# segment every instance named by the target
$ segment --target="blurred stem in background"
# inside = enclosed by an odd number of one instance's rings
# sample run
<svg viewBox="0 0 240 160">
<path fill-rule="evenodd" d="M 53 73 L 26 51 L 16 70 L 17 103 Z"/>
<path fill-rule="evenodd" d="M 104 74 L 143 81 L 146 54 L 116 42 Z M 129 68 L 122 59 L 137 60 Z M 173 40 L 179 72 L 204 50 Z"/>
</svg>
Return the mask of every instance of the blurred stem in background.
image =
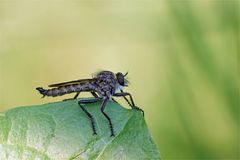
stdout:
<svg viewBox="0 0 240 160">
<path fill-rule="evenodd" d="M 189 52 L 183 53 L 183 56 L 188 56 L 192 60 L 195 65 L 202 73 L 219 91 L 221 93 L 222 93 L 228 106 L 233 118 L 238 119 L 238 108 L 237 104 L 238 100 L 237 89 L 237 81 L 233 81 L 237 74 L 237 68 L 236 64 L 231 64 L 227 66 L 231 71 L 230 73 L 226 73 L 219 68 L 216 63 L 218 58 L 213 56 L 220 56 L 224 55 L 228 56 L 227 63 L 235 62 L 234 58 L 237 56 L 237 45 L 239 45 L 237 40 L 238 36 L 238 24 L 237 9 L 238 3 L 234 3 L 234 1 L 223 1 L 221 2 L 214 2 L 210 3 L 213 9 L 212 11 L 217 11 L 219 16 L 215 16 L 216 20 L 221 26 L 219 30 L 223 36 L 220 38 L 224 39 L 224 45 L 230 50 L 223 50 L 219 53 L 215 48 L 216 47 L 222 47 L 220 46 L 212 46 L 209 44 L 207 44 L 207 39 L 209 38 L 211 31 L 204 29 L 204 25 L 208 25 L 199 20 L 197 15 L 195 15 L 194 9 L 189 2 L 185 3 L 184 7 L 180 6 L 179 3 L 173 2 L 169 5 L 175 22 L 178 29 L 182 36 L 185 43 L 183 45 L 187 48 Z M 213 52 L 218 52 L 218 54 L 214 54 Z"/>
<path fill-rule="evenodd" d="M 179 130 L 185 136 L 178 139 L 169 146 L 175 145 L 184 146 L 193 154 L 187 156 L 181 155 L 182 150 L 176 151 L 176 155 L 172 151 L 165 157 L 179 158 L 206 159 L 225 158 L 234 159 L 239 156 L 239 131 L 237 128 L 239 125 L 239 85 L 237 69 L 239 52 L 239 16 L 238 12 L 239 8 L 239 1 L 203 1 L 175 1 L 167 1 L 169 20 L 172 24 L 167 32 L 169 36 L 165 46 L 168 54 L 167 61 L 170 72 L 168 75 L 169 84 L 168 84 L 170 92 L 168 101 L 166 105 L 172 104 L 177 114 L 181 128 L 172 131 Z M 170 150 L 161 145 L 162 152 L 166 153 Z M 177 123 L 172 119 L 171 123 Z"/>
</svg>

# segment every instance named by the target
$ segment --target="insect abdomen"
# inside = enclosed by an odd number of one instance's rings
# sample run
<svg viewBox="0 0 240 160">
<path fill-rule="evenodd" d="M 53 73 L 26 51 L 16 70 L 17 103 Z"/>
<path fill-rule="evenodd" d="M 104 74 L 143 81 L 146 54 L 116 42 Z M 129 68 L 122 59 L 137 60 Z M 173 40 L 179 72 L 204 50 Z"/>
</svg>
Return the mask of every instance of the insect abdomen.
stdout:
<svg viewBox="0 0 240 160">
<path fill-rule="evenodd" d="M 91 87 L 90 86 L 86 84 L 82 85 L 78 84 L 79 85 L 68 85 L 56 88 L 54 88 L 46 90 L 40 87 L 36 88 L 40 93 L 41 95 L 42 93 L 43 97 L 48 96 L 57 97 L 55 96 L 60 96 L 71 93 L 76 92 L 86 91 L 91 89 Z"/>
</svg>

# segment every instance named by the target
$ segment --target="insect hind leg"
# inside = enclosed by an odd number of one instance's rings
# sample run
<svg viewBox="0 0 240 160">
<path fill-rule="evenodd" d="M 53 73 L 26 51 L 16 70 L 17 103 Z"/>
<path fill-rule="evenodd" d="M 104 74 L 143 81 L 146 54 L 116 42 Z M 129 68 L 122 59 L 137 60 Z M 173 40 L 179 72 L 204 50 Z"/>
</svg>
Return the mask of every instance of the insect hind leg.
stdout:
<svg viewBox="0 0 240 160">
<path fill-rule="evenodd" d="M 81 92 L 77 92 L 77 94 L 72 98 L 64 99 L 63 101 L 73 100 L 77 99 L 77 98 Z"/>
<path fill-rule="evenodd" d="M 80 92 L 76 92 L 78 93 L 72 98 L 75 99 L 79 96 Z"/>
<path fill-rule="evenodd" d="M 72 98 L 62 100 L 64 101 L 73 100 L 77 99 L 77 98 L 81 92 L 77 92 L 77 94 Z M 99 97 L 95 92 L 91 92 L 91 93 L 95 98 L 99 98 Z"/>
<path fill-rule="evenodd" d="M 78 103 L 80 107 L 88 117 L 90 119 L 92 127 L 93 133 L 93 135 L 96 135 L 97 134 L 95 124 L 94 119 L 92 115 L 92 113 L 91 115 L 83 105 L 84 104 L 88 104 L 97 102 L 101 99 L 99 98 L 95 98 L 93 99 L 82 99 L 78 101 Z"/>
</svg>

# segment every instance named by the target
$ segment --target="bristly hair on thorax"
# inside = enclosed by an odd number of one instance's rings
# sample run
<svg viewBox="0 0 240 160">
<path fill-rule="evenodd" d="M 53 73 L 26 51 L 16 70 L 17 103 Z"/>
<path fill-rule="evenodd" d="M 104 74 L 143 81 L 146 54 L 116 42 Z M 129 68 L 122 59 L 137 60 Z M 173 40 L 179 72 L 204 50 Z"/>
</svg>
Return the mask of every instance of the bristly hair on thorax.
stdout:
<svg viewBox="0 0 240 160">
<path fill-rule="evenodd" d="M 115 74 L 113 72 L 109 71 L 101 71 L 97 73 L 96 73 L 93 78 L 93 79 L 97 80 L 95 81 L 96 89 L 97 93 L 98 93 L 102 96 L 108 96 L 110 99 L 112 95 L 118 92 L 123 89 L 123 87 L 129 86 L 128 85 L 126 79 L 124 77 L 128 74 L 123 75 L 123 74 L 119 72 Z"/>
</svg>

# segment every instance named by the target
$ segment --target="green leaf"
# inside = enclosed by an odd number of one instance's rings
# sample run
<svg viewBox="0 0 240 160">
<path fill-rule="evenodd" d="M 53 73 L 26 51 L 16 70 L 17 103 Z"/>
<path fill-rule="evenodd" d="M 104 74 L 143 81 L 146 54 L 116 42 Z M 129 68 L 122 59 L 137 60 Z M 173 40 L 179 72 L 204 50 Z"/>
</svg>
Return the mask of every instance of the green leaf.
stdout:
<svg viewBox="0 0 240 160">
<path fill-rule="evenodd" d="M 110 160 L 127 159 L 131 160 L 148 159 L 160 159 L 160 154 L 150 135 L 144 119 L 141 112 L 137 110 L 127 109 L 113 102 L 109 102 L 105 111 L 111 117 L 116 137 L 110 137 L 110 131 L 107 120 L 100 111 L 100 103 L 91 104 L 86 106 L 88 110 L 94 117 L 96 124 L 97 135 L 93 135 L 91 124 L 88 118 L 78 105 L 76 100 L 72 101 L 58 102 L 35 106 L 19 107 L 0 114 L 0 159 L 3 160 L 7 159 L 16 160 L 20 159 L 25 160 L 55 160 L 78 159 L 87 159 Z"/>
</svg>

